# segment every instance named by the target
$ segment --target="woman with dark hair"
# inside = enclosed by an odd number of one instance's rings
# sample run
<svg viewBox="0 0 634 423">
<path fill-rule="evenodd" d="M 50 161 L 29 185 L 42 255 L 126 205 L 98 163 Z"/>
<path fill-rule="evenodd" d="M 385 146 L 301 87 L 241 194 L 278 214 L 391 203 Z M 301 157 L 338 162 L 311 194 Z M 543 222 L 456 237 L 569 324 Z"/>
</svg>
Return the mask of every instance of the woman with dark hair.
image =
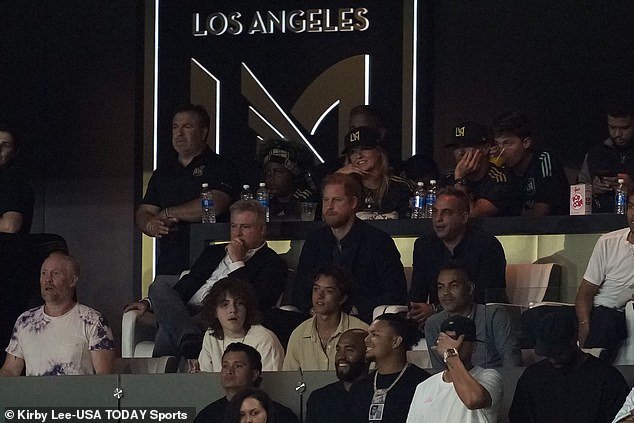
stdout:
<svg viewBox="0 0 634 423">
<path fill-rule="evenodd" d="M 263 370 L 268 371 L 281 370 L 285 351 L 274 333 L 260 325 L 260 318 L 255 294 L 250 284 L 237 278 L 227 277 L 214 284 L 202 302 L 201 316 L 208 324 L 199 358 L 200 371 L 217 372 L 221 371 L 222 356 L 226 347 L 233 342 L 240 342 L 250 345 L 259 351 L 262 357 Z"/>
<path fill-rule="evenodd" d="M 254 388 L 249 388 L 236 395 L 232 399 L 225 413 L 224 423 L 274 423 L 275 421 L 273 402 L 265 391 Z"/>
</svg>

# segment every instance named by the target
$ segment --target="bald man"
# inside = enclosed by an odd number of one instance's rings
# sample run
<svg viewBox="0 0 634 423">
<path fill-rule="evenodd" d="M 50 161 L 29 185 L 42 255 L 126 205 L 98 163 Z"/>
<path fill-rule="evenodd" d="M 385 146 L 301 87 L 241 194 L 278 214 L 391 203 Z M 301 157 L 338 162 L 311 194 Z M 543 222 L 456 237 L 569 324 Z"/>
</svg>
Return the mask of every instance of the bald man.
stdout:
<svg viewBox="0 0 634 423">
<path fill-rule="evenodd" d="M 365 358 L 365 339 L 367 331 L 360 329 L 349 329 L 341 335 L 336 345 L 335 364 L 336 373 L 339 381 L 325 386 L 312 392 L 307 403 L 307 410 L 306 423 L 319 423 L 323 422 L 336 423 L 344 423 L 348 420 L 346 415 L 340 411 L 350 404 L 349 390 L 352 384 L 367 374 L 369 366 Z"/>
<path fill-rule="evenodd" d="M 79 263 L 74 257 L 59 253 L 53 253 L 42 264 L 40 276 L 41 294 L 45 304 L 24 312 L 16 321 L 11 341 L 6 349 L 7 355 L 0 372 L 0 376 L 20 376 L 25 368 L 27 376 L 52 375 L 104 374 L 114 372 L 115 349 L 113 335 L 104 317 L 97 311 L 78 303 L 75 298 L 75 291 L 79 278 Z"/>
</svg>

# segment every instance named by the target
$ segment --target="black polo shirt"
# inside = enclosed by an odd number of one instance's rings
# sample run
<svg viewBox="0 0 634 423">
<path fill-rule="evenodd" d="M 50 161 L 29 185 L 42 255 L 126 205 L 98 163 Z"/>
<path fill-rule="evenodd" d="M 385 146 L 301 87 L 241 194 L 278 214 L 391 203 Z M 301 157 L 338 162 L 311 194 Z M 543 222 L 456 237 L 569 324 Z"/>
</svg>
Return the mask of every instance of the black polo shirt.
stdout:
<svg viewBox="0 0 634 423">
<path fill-rule="evenodd" d="M 522 198 L 523 190 L 521 185 L 516 181 L 508 176 L 505 170 L 490 164 L 488 172 L 481 180 L 470 182 L 470 190 L 474 200 L 485 199 L 489 201 L 498 208 L 498 216 L 517 216 L 521 214 L 522 206 Z"/>
<path fill-rule="evenodd" d="M 162 209 L 183 204 L 199 197 L 202 184 L 207 182 L 210 188 L 227 193 L 232 199 L 236 199 L 239 186 L 239 179 L 237 170 L 231 163 L 206 147 L 204 151 L 193 159 L 187 166 L 182 166 L 178 161 L 171 165 L 159 168 L 154 172 L 149 182 L 145 196 L 142 203 L 156 206 Z M 157 261 L 157 274 L 178 274 L 189 267 L 189 223 L 181 222 L 176 230 L 158 240 L 159 253 Z"/>
</svg>

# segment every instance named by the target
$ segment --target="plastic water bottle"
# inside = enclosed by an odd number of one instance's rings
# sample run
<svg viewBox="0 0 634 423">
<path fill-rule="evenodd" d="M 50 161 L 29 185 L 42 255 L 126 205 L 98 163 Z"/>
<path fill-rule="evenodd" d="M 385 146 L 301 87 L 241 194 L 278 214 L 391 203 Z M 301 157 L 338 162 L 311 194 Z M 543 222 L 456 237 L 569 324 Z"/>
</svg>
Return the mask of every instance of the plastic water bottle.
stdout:
<svg viewBox="0 0 634 423">
<path fill-rule="evenodd" d="M 420 219 L 424 218 L 425 208 L 425 201 L 426 193 L 424 189 L 424 183 L 420 181 L 417 184 L 417 188 L 414 193 L 412 200 L 412 206 L 411 219 Z"/>
<path fill-rule="evenodd" d="M 624 179 L 620 178 L 619 177 L 618 181 L 618 186 L 615 192 L 615 213 L 618 214 L 625 215 L 627 212 L 627 189 Z"/>
<path fill-rule="evenodd" d="M 436 184 L 436 180 L 430 180 L 430 185 L 429 189 L 426 194 L 425 201 L 425 218 L 432 218 L 432 211 L 434 206 L 436 202 L 437 191 Z"/>
<path fill-rule="evenodd" d="M 212 191 L 209 187 L 208 183 L 203 183 L 200 197 L 201 199 L 202 216 L 201 221 L 205 224 L 212 223 L 216 222 L 215 208 Z"/>
<path fill-rule="evenodd" d="M 249 200 L 254 199 L 254 197 L 249 185 L 248 184 L 244 184 L 241 193 L 240 198 L 243 200 Z"/>
<path fill-rule="evenodd" d="M 265 221 L 269 223 L 269 193 L 264 182 L 260 182 L 258 190 L 256 192 L 256 200 L 261 204 L 265 211 Z"/>
</svg>

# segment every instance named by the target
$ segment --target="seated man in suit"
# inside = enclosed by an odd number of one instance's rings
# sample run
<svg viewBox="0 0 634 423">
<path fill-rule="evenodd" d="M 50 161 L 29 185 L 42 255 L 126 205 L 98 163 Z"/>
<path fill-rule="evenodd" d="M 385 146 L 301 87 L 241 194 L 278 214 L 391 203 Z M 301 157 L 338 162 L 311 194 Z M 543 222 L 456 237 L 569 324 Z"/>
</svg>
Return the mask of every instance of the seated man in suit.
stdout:
<svg viewBox="0 0 634 423">
<path fill-rule="evenodd" d="M 201 348 L 204 329 L 197 319 L 190 317 L 199 313 L 202 300 L 215 282 L 229 275 L 247 281 L 253 286 L 258 298 L 260 312 L 273 307 L 281 294 L 286 280 L 287 267 L 284 261 L 265 244 L 265 211 L 256 200 L 241 200 L 230 206 L 231 220 L 231 241 L 226 244 L 217 244 L 206 247 L 193 265 L 190 273 L 182 277 L 173 287 L 162 280 L 158 280 L 150 286 L 149 297 L 127 306 L 125 311 L 135 309 L 144 312 L 151 309 L 155 312 L 159 327 L 153 356 L 180 355 L 189 359 L 197 358 Z"/>
</svg>

